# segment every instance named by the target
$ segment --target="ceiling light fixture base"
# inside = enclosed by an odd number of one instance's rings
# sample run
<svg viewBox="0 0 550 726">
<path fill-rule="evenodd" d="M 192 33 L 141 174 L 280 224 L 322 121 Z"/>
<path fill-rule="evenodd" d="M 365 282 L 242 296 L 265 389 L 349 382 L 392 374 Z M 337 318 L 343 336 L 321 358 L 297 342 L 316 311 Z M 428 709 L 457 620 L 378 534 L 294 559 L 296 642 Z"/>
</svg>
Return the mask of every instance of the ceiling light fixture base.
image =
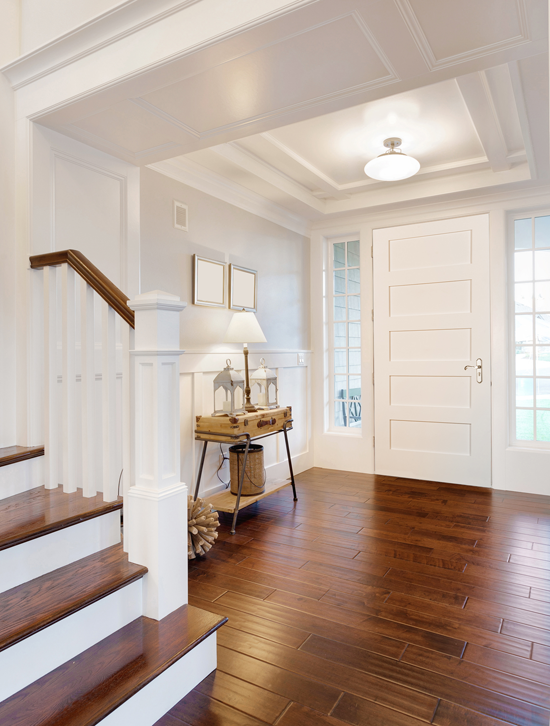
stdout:
<svg viewBox="0 0 550 726">
<path fill-rule="evenodd" d="M 385 147 L 392 150 L 401 146 L 402 142 L 401 138 L 395 137 L 392 137 L 385 139 L 383 143 L 384 147 Z"/>
</svg>

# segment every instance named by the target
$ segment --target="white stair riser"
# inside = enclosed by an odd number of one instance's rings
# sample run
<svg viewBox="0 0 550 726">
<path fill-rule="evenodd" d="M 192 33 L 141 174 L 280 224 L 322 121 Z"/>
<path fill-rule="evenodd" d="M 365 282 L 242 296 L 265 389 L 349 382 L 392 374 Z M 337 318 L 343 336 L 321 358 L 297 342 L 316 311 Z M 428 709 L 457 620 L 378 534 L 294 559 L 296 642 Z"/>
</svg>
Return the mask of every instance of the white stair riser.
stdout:
<svg viewBox="0 0 550 726">
<path fill-rule="evenodd" d="M 217 663 L 216 644 L 216 632 L 215 632 L 153 680 L 101 721 L 101 726 L 152 726 L 169 710 L 216 668 Z"/>
<path fill-rule="evenodd" d="M 142 579 L 126 586 L 36 633 L 5 650 L 0 652 L 0 701 L 2 701 L 97 643 L 142 615 Z"/>
<path fill-rule="evenodd" d="M 27 460 L 7 465 L 0 467 L 0 500 L 7 498 L 43 485 L 44 481 L 44 455 Z"/>
<path fill-rule="evenodd" d="M 116 544 L 120 543 L 120 509 L 65 528 L 0 551 L 0 593 L 5 591 Z"/>
</svg>

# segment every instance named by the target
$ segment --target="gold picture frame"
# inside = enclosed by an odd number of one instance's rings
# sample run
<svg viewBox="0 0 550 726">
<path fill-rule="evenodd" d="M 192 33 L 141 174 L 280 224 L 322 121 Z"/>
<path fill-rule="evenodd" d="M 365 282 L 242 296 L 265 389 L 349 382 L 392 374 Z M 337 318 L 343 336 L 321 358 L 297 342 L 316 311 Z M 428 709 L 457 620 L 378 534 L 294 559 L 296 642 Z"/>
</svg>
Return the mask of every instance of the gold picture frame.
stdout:
<svg viewBox="0 0 550 726">
<path fill-rule="evenodd" d="M 201 257 L 195 254 L 194 259 L 193 294 L 193 303 L 196 305 L 212 307 L 226 307 L 226 263 L 206 258 Z"/>
<path fill-rule="evenodd" d="M 251 312 L 257 312 L 257 279 L 258 275 L 257 271 L 234 264 L 229 264 L 229 308 L 237 310 L 243 310 Z"/>
</svg>

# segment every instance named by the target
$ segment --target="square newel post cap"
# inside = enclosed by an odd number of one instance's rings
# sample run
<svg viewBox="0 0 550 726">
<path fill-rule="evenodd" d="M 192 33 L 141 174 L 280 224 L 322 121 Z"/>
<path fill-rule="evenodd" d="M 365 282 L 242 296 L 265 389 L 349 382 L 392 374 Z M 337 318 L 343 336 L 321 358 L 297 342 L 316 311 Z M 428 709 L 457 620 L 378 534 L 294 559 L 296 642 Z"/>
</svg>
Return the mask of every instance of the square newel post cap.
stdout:
<svg viewBox="0 0 550 726">
<path fill-rule="evenodd" d="M 135 350 L 163 350 L 176 352 L 179 348 L 179 334 L 180 330 L 179 315 L 183 309 L 187 306 L 186 302 L 180 300 L 179 296 L 158 290 L 137 295 L 133 300 L 128 302 L 128 306 L 135 311 Z"/>
</svg>

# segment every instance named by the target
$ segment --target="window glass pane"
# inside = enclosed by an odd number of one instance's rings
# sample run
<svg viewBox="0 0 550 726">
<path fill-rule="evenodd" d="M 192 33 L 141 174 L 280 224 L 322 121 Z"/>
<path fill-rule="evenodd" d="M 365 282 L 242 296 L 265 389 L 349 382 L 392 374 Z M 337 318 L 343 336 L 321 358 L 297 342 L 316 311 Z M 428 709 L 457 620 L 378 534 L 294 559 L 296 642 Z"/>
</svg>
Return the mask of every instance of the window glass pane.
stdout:
<svg viewBox="0 0 550 726">
<path fill-rule="evenodd" d="M 334 347 L 346 347 L 346 323 L 334 323 Z"/>
<path fill-rule="evenodd" d="M 530 315 L 515 315 L 515 335 L 516 343 L 523 344 L 528 344 L 533 342 L 533 317 Z"/>
<path fill-rule="evenodd" d="M 550 346 L 536 346 L 536 376 L 550 376 Z"/>
<path fill-rule="evenodd" d="M 533 348 L 530 346 L 516 346 L 516 375 L 526 375 L 533 376 Z"/>
<path fill-rule="evenodd" d="M 360 347 L 361 343 L 361 328 L 360 323 L 348 323 L 349 347 Z"/>
<path fill-rule="evenodd" d="M 349 400 L 361 400 L 361 376 L 350 376 L 349 381 Z"/>
<path fill-rule="evenodd" d="M 529 281 L 533 279 L 532 258 L 533 252 L 515 252 L 515 281 Z"/>
<path fill-rule="evenodd" d="M 350 267 L 358 267 L 360 262 L 359 241 L 351 241 L 347 243 L 347 255 L 348 253 L 347 266 Z"/>
<path fill-rule="evenodd" d="M 356 295 L 348 296 L 348 320 L 360 320 L 360 296 Z"/>
<path fill-rule="evenodd" d="M 515 286 L 515 312 L 532 312 L 533 308 L 533 283 L 517 283 Z"/>
<path fill-rule="evenodd" d="M 536 403 L 537 407 L 546 408 L 550 408 L 550 379 L 545 378 L 541 378 L 536 380 Z"/>
<path fill-rule="evenodd" d="M 341 373 L 346 373 L 346 350 L 334 350 L 334 371 L 336 374 Z"/>
<path fill-rule="evenodd" d="M 535 280 L 550 280 L 550 250 L 544 250 L 535 252 Z"/>
<path fill-rule="evenodd" d="M 349 350 L 349 374 L 361 374 L 361 350 Z"/>
<path fill-rule="evenodd" d="M 532 222 L 531 218 L 525 219 L 515 220 L 514 227 L 514 231 L 515 249 L 521 249 L 532 248 Z"/>
<path fill-rule="evenodd" d="M 336 399 L 347 399 L 347 376 L 335 376 L 335 390 L 334 394 Z"/>
<path fill-rule="evenodd" d="M 334 258 L 333 265 L 334 269 L 341 268 L 345 266 L 345 243 L 335 243 L 333 246 L 333 252 Z"/>
<path fill-rule="evenodd" d="M 535 247 L 550 247 L 550 216 L 543 216 L 541 217 L 535 217 Z"/>
<path fill-rule="evenodd" d="M 531 407 L 534 405 L 533 396 L 533 378 L 516 378 L 516 406 L 521 407 Z"/>
<path fill-rule="evenodd" d="M 357 400 L 358 401 L 351 401 L 349 404 L 349 427 L 361 427 L 361 402 Z"/>
<path fill-rule="evenodd" d="M 521 440 L 532 441 L 534 438 L 534 412 L 531 410 L 516 409 L 516 439 Z"/>
<path fill-rule="evenodd" d="M 537 343 L 550 343 L 550 315 L 546 314 L 537 314 L 536 317 L 536 339 Z"/>
<path fill-rule="evenodd" d="M 550 411 L 536 411 L 536 431 L 537 433 L 536 437 L 537 441 L 550 441 Z"/>
<path fill-rule="evenodd" d="M 339 296 L 334 298 L 334 321 L 346 320 L 346 296 Z"/>
<path fill-rule="evenodd" d="M 535 284 L 535 309 L 539 312 L 550 312 L 550 282 L 539 282 Z"/>
<path fill-rule="evenodd" d="M 345 294 L 346 290 L 345 283 L 345 270 L 338 270 L 334 272 L 334 294 Z"/>
<path fill-rule="evenodd" d="M 347 403 L 340 400 L 336 400 L 334 405 L 335 421 L 335 425 L 338 427 L 345 427 L 347 423 Z"/>
<path fill-rule="evenodd" d="M 348 271 L 348 295 L 358 295 L 360 292 L 360 269 L 352 269 Z"/>
</svg>

